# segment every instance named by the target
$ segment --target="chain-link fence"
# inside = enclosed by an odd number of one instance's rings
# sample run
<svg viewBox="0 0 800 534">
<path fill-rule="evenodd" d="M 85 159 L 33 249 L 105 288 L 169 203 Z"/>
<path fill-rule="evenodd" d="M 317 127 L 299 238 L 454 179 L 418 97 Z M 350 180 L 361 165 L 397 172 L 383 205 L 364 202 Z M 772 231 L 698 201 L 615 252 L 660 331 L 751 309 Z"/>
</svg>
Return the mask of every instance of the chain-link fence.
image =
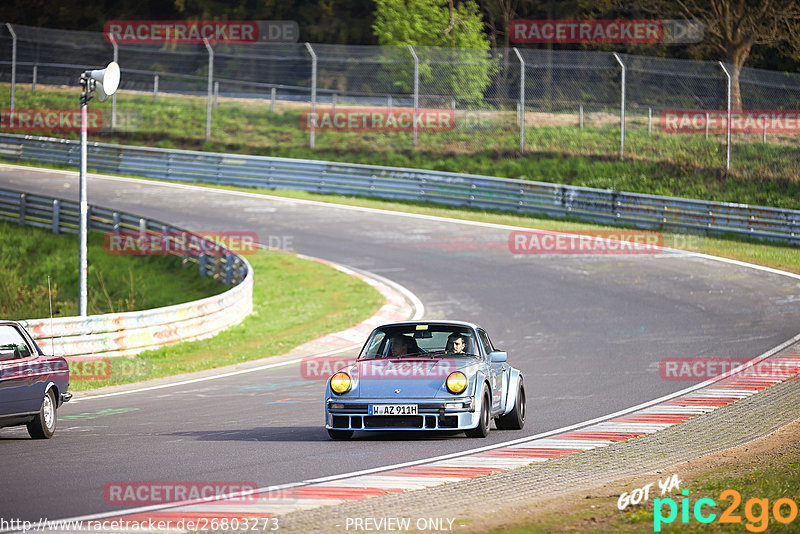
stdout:
<svg viewBox="0 0 800 534">
<path fill-rule="evenodd" d="M 734 168 L 769 167 L 777 157 L 800 161 L 795 150 L 798 119 L 792 125 L 761 120 L 747 126 L 728 119 L 728 109 L 737 109 L 737 93 L 743 110 L 800 110 L 800 74 L 742 68 L 738 85 L 732 67 L 721 63 L 598 52 L 510 48 L 486 50 L 425 47 L 250 43 L 246 44 L 114 44 L 101 33 L 56 30 L 5 24 L 0 30 L 0 82 L 11 83 L 9 108 L 33 107 L 22 96 L 69 85 L 63 96 L 78 104 L 76 87 L 81 71 L 103 67 L 113 58 L 121 65 L 121 88 L 111 104 L 105 126 L 117 133 L 134 132 L 246 145 L 255 149 L 335 149 L 354 153 L 384 152 L 390 164 L 392 152 L 422 150 L 448 155 L 487 153 L 517 157 L 520 151 L 611 158 L 669 159 L 665 152 L 679 146 L 691 151 L 698 164 L 725 169 L 730 163 L 732 145 Z M 175 103 L 154 108 L 153 102 Z"/>
</svg>

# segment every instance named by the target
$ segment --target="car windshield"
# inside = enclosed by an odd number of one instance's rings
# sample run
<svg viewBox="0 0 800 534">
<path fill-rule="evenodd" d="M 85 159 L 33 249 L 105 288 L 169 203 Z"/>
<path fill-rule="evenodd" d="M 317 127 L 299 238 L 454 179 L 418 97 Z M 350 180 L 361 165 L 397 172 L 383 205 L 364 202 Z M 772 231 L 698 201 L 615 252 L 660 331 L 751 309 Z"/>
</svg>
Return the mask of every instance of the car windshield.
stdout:
<svg viewBox="0 0 800 534">
<path fill-rule="evenodd" d="M 388 357 L 402 358 L 409 357 L 479 357 L 474 332 L 469 328 L 463 326 L 442 324 L 412 324 L 384 327 L 374 330 L 359 356 L 359 359 L 383 358 Z"/>
</svg>

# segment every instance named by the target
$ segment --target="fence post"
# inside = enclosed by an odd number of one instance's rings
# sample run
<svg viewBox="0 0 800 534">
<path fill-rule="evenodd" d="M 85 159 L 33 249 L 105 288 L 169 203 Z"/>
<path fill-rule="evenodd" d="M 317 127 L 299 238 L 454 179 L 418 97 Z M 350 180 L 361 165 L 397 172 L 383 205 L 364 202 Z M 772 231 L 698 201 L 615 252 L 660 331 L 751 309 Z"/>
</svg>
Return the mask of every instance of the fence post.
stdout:
<svg viewBox="0 0 800 534">
<path fill-rule="evenodd" d="M 12 57 L 11 80 L 11 95 L 10 110 L 14 112 L 15 106 L 15 87 L 16 69 L 17 47 L 17 36 L 10 23 L 6 23 L 6 26 L 10 33 L 12 37 Z"/>
<path fill-rule="evenodd" d="M 273 113 L 275 112 L 276 90 L 276 87 L 272 87 L 271 90 L 271 95 L 270 112 Z"/>
<path fill-rule="evenodd" d="M 38 68 L 37 64 L 33 66 L 32 81 L 32 93 L 34 93 L 35 95 L 36 90 L 37 74 Z"/>
<path fill-rule="evenodd" d="M 584 124 L 584 111 L 583 104 L 579 104 L 579 128 L 583 130 Z"/>
<path fill-rule="evenodd" d="M 334 93 L 332 96 L 332 112 L 331 110 L 332 115 L 335 115 L 336 111 L 337 95 Z"/>
<path fill-rule="evenodd" d="M 116 101 L 117 103 L 117 92 L 116 90 L 112 96 L 111 128 L 112 132 L 115 131 L 117 114 L 116 112 L 117 108 Z M 108 35 L 111 41 L 113 48 L 113 58 L 114 62 L 119 63 L 118 58 L 118 46 L 114 37 L 110 31 Z"/>
<path fill-rule="evenodd" d="M 211 124 L 212 102 L 213 76 L 214 54 L 213 49 L 209 44 L 208 39 L 204 38 L 203 41 L 209 54 L 208 73 L 207 96 L 206 129 L 205 134 L 205 141 L 210 139 Z"/>
<path fill-rule="evenodd" d="M 419 101 L 419 61 L 416 53 L 413 47 L 409 43 L 408 48 L 414 60 L 414 83 L 413 106 L 413 142 L 414 148 L 416 151 L 418 144 L 418 127 L 417 120 Z"/>
<path fill-rule="evenodd" d="M 651 135 L 652 119 L 652 108 L 648 107 L 648 135 Z"/>
<path fill-rule="evenodd" d="M 726 171 L 730 171 L 731 157 L 731 121 L 732 117 L 731 108 L 731 77 L 729 72 L 723 63 L 720 61 L 718 62 L 724 73 L 727 79 L 727 113 L 726 130 L 727 142 L 726 167 Z"/>
<path fill-rule="evenodd" d="M 387 103 L 388 113 L 390 114 L 392 111 L 392 97 L 393 96 L 389 95 L 387 97 Z"/>
<path fill-rule="evenodd" d="M 709 135 L 709 114 L 707 111 L 705 114 L 705 138 L 708 139 Z"/>
<path fill-rule="evenodd" d="M 306 41 L 305 45 L 312 59 L 312 76 L 311 99 L 311 119 L 312 117 L 310 136 L 310 148 L 315 149 L 315 138 L 317 117 L 316 116 L 316 102 L 317 80 L 317 56 L 310 44 Z"/>
<path fill-rule="evenodd" d="M 213 109 L 217 109 L 218 105 L 219 87 L 219 82 L 215 80 L 214 85 L 214 92 Z"/>
<path fill-rule="evenodd" d="M 621 68 L 621 93 L 620 116 L 621 133 L 620 136 L 620 159 L 624 159 L 625 131 L 625 104 L 626 86 L 626 71 L 625 66 L 618 54 L 614 51 L 613 56 L 619 64 Z"/>
<path fill-rule="evenodd" d="M 518 49 L 514 46 L 514 50 L 520 62 L 520 100 L 519 104 L 520 110 L 520 119 L 519 123 L 520 127 L 519 137 L 520 143 L 520 152 L 523 153 L 525 145 L 525 63 Z"/>
<path fill-rule="evenodd" d="M 52 224 L 51 228 L 53 234 L 59 234 L 60 228 L 60 201 L 56 199 L 52 203 Z"/>
<path fill-rule="evenodd" d="M 159 75 L 158 73 L 154 73 L 153 94 L 153 103 L 155 103 L 157 99 L 157 96 L 159 88 Z"/>
</svg>

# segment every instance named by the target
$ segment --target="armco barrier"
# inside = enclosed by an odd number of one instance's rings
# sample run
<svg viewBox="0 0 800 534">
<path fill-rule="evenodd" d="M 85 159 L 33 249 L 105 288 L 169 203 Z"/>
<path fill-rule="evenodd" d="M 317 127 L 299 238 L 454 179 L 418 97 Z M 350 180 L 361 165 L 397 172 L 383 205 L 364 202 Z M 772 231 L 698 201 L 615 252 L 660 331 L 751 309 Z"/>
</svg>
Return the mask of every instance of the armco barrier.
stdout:
<svg viewBox="0 0 800 534">
<path fill-rule="evenodd" d="M 252 311 L 253 275 L 249 264 L 243 257 L 233 254 L 201 255 L 195 256 L 183 256 L 184 263 L 198 263 L 199 275 L 213 277 L 234 287 L 218 295 L 191 302 L 149 310 L 78 317 L 64 317 L 21 321 L 45 352 L 70 357 L 85 359 L 132 355 L 142 351 L 180 342 L 211 337 L 226 328 L 239 323 Z M 0 190 L 0 219 L 15 221 L 23 224 L 51 229 L 54 233 L 77 232 L 79 220 L 79 208 L 76 202 L 5 190 Z M 135 231 L 143 234 L 185 232 L 160 222 L 90 206 L 89 229 L 108 231 Z"/>
<path fill-rule="evenodd" d="M 432 202 L 449 205 L 504 210 L 533 215 L 564 216 L 605 224 L 621 224 L 645 228 L 708 233 L 731 233 L 800 245 L 800 211 L 749 205 L 640 194 L 539 182 L 425 170 L 269 157 L 90 143 L 88 147 L 88 164 L 91 169 L 101 172 L 187 182 L 200 182 L 266 188 L 298 189 L 313 192 Z M 80 153 L 78 141 L 51 138 L 5 134 L 0 136 L 0 158 L 16 161 L 78 166 Z"/>
</svg>

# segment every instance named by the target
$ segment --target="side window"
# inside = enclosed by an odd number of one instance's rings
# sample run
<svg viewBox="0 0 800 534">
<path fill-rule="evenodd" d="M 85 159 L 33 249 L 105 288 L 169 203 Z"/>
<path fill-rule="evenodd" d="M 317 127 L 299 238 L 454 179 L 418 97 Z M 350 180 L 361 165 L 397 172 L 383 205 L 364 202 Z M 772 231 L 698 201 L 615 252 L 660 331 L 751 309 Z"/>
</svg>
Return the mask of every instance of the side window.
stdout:
<svg viewBox="0 0 800 534">
<path fill-rule="evenodd" d="M 27 357 L 32 354 L 30 348 L 20 332 L 13 325 L 0 325 L 0 360 L 7 360 Z"/>
<path fill-rule="evenodd" d="M 479 330 L 478 332 L 482 346 L 488 360 L 488 354 L 494 350 L 494 349 L 485 331 Z"/>
</svg>

